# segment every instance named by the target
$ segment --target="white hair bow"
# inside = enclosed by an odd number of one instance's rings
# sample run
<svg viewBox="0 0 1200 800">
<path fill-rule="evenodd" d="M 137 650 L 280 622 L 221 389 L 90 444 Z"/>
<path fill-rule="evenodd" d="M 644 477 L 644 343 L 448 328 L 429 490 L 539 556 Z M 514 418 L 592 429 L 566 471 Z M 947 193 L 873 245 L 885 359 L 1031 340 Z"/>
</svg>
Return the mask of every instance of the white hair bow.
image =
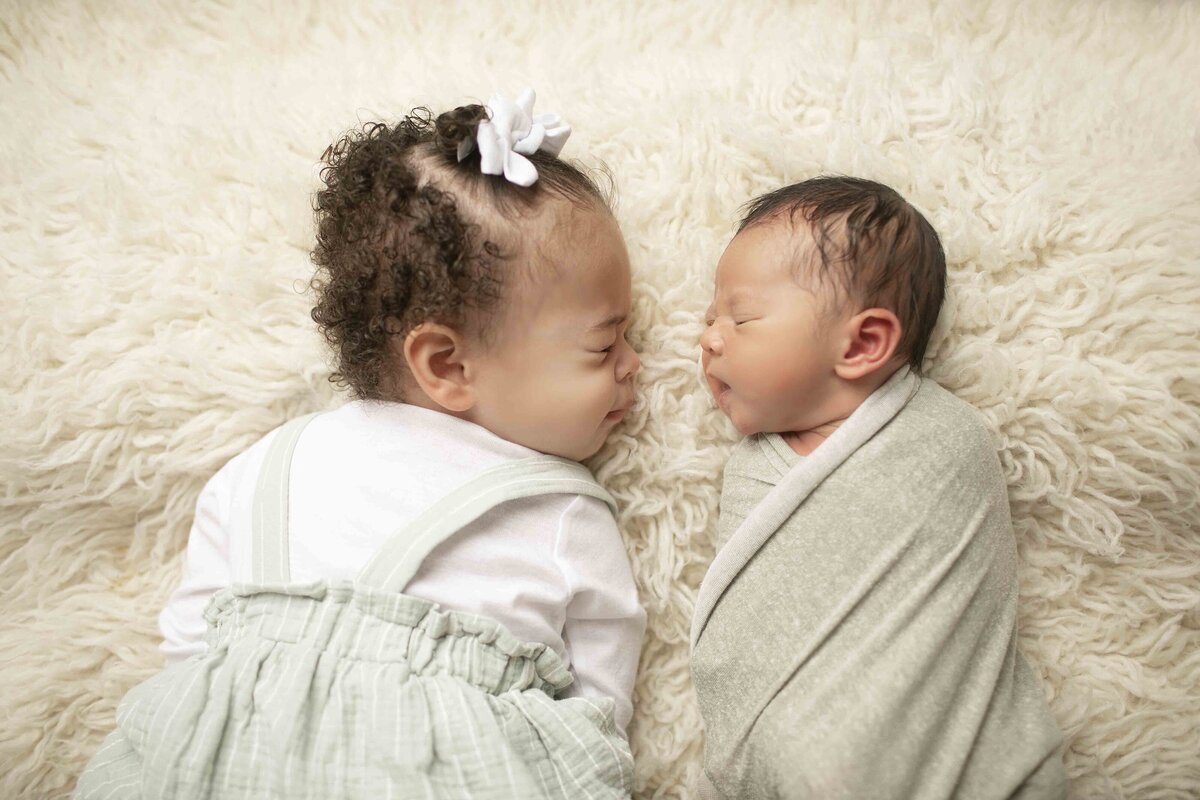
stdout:
<svg viewBox="0 0 1200 800">
<path fill-rule="evenodd" d="M 538 178 L 538 170 L 527 157 L 540 150 L 557 157 L 571 132 L 571 128 L 556 114 L 531 115 L 536 96 L 533 88 L 527 88 L 518 97 L 515 103 L 498 94 L 492 95 L 487 105 L 490 118 L 479 123 L 476 136 L 481 159 L 481 172 L 491 175 L 503 175 L 509 182 L 526 187 L 531 186 Z M 457 155 L 460 162 L 469 155 L 475 143 L 469 137 L 459 144 Z"/>
</svg>

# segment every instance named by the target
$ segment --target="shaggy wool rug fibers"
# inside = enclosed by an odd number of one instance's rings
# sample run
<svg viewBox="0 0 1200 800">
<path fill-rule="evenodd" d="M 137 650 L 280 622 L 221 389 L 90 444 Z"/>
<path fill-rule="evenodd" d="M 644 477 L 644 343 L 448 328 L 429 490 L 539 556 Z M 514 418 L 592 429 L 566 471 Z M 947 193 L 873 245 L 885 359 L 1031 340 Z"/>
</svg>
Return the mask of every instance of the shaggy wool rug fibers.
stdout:
<svg viewBox="0 0 1200 800">
<path fill-rule="evenodd" d="M 345 401 L 328 385 L 329 361 L 308 317 L 312 194 L 319 154 L 344 129 L 426 104 L 439 109 L 535 85 L 540 109 L 561 112 L 576 129 L 563 155 L 612 172 L 634 268 L 634 342 L 644 355 L 639 405 L 590 465 L 620 501 L 622 529 L 649 619 L 631 725 L 639 797 L 690 797 L 703 739 L 687 669 L 687 630 L 696 589 L 712 556 L 720 472 L 735 435 L 696 382 L 697 339 L 714 269 L 741 203 L 779 185 L 830 171 L 892 184 L 927 214 L 946 243 L 951 291 L 929 354 L 929 373 L 986 415 L 1005 469 L 1022 565 L 1020 636 L 1064 732 L 1074 798 L 1179 798 L 1200 796 L 1200 487 L 1197 480 L 1200 406 L 1200 143 L 1199 139 L 1200 7 L 1190 3 L 1084 2 L 547 3 L 6 2 L 0 3 L 0 283 L 6 303 L 1 319 L 0 495 L 0 796 L 63 797 L 111 724 L 122 693 L 160 667 L 155 616 L 175 582 L 197 492 L 224 462 L 288 417 Z"/>
</svg>

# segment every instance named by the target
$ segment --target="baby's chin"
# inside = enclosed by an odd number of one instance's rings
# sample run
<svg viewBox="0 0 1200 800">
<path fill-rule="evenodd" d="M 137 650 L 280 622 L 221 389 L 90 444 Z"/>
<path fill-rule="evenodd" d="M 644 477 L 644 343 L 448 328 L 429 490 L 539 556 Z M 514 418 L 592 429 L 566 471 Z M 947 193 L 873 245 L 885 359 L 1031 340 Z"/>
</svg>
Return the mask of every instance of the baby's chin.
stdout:
<svg viewBox="0 0 1200 800">
<path fill-rule="evenodd" d="M 735 397 L 732 390 L 726 387 L 714 393 L 713 397 L 720 411 L 726 416 L 741 435 L 746 436 L 766 432 L 769 428 L 768 421 L 756 414 L 747 412 L 745 400 L 739 396 Z"/>
<path fill-rule="evenodd" d="M 747 414 L 743 408 L 735 406 L 721 409 L 741 436 L 748 436 L 767 433 L 783 433 L 791 430 L 782 425 L 783 421 L 776 415 L 763 415 Z"/>
<path fill-rule="evenodd" d="M 747 436 L 763 432 L 764 428 L 760 421 L 745 416 L 732 409 L 725 408 L 721 408 L 722 413 L 728 418 L 738 432 L 743 436 Z"/>
</svg>

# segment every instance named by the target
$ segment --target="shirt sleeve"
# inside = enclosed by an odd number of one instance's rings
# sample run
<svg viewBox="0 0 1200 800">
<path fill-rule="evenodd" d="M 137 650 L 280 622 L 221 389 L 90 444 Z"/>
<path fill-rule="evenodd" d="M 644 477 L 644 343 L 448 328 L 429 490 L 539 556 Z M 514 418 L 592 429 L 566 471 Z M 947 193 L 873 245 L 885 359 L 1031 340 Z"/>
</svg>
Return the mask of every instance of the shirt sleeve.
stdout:
<svg viewBox="0 0 1200 800">
<path fill-rule="evenodd" d="M 231 498 L 230 469 L 228 465 L 210 479 L 199 497 L 187 547 L 182 580 L 159 616 L 159 625 L 164 640 L 160 647 L 168 666 L 206 650 L 205 634 L 208 627 L 203 613 L 209 600 L 219 590 L 230 585 L 232 577 L 229 527 L 228 523 Z"/>
<path fill-rule="evenodd" d="M 639 601 L 628 560 L 617 526 L 607 506 L 595 498 L 579 496 L 570 503 L 561 517 L 555 549 L 555 558 L 568 586 L 570 596 L 565 615 L 563 636 L 575 681 L 564 695 L 610 697 L 616 702 L 615 717 L 618 725 L 624 730 L 632 717 L 632 694 L 647 617 Z"/>
</svg>

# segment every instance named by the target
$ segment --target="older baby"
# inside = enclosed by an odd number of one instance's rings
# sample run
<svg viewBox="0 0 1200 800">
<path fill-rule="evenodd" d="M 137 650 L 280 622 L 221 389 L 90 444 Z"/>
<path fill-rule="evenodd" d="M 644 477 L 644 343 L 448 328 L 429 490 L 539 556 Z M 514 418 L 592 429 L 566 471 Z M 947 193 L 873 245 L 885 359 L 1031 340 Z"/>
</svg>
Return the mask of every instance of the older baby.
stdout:
<svg viewBox="0 0 1200 800">
<path fill-rule="evenodd" d="M 337 377 L 356 397 L 335 411 L 290 421 L 227 463 L 199 497 L 183 581 L 160 616 L 169 668 L 129 693 L 118 711 L 118 725 L 80 780 L 78 797 L 233 798 L 624 798 L 631 792 L 634 765 L 624 732 L 645 621 L 607 495 L 578 460 L 593 456 L 630 406 L 639 359 L 625 339 L 630 313 L 630 269 L 622 236 L 599 188 L 582 172 L 556 156 L 570 130 L 554 115 L 532 115 L 533 93 L 513 101 L 500 97 L 438 115 L 419 108 L 395 124 L 371 123 L 342 137 L 326 151 L 317 211 L 315 320 L 337 353 Z"/>
</svg>

